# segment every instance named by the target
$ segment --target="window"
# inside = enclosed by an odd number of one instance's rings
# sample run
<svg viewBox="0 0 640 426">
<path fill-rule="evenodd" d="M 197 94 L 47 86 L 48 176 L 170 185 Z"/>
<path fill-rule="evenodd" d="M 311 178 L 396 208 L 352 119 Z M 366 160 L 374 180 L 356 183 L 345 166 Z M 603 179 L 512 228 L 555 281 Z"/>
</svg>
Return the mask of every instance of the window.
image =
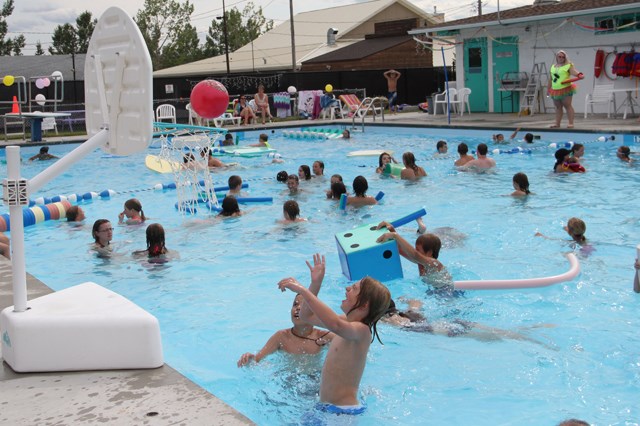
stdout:
<svg viewBox="0 0 640 426">
<path fill-rule="evenodd" d="M 616 15 L 612 16 L 596 17 L 594 20 L 594 25 L 597 29 L 595 32 L 596 35 L 610 34 L 614 33 L 636 31 L 640 31 L 640 13 L 628 13 L 630 14 Z M 629 25 L 634 23 L 636 25 Z"/>
</svg>

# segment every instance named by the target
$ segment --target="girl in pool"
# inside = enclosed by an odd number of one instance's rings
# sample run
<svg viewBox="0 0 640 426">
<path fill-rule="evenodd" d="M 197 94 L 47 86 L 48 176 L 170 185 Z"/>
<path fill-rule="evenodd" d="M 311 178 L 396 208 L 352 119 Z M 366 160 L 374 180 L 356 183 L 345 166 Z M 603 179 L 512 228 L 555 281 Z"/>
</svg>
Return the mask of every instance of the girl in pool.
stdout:
<svg viewBox="0 0 640 426">
<path fill-rule="evenodd" d="M 634 160 L 630 158 L 630 156 L 631 152 L 629 147 L 627 146 L 620 146 L 617 150 L 616 155 L 618 158 L 624 162 L 630 163 Z"/>
<path fill-rule="evenodd" d="M 273 334 L 261 350 L 255 354 L 248 352 L 242 355 L 237 363 L 238 367 L 246 366 L 251 361 L 259 362 L 267 356 L 279 350 L 292 354 L 314 355 L 320 353 L 333 338 L 335 336 L 333 332 L 317 329 L 311 324 L 305 321 L 300 318 L 300 311 L 305 299 L 300 295 L 296 295 L 290 313 L 293 327 L 280 330 Z M 316 280 L 323 280 L 325 269 L 325 257 L 315 253 L 314 258 L 314 267 L 307 261 L 311 275 L 312 283 Z M 316 296 L 320 288 L 320 284 L 310 287 Z"/>
<path fill-rule="evenodd" d="M 301 165 L 298 170 L 298 175 L 300 180 L 310 180 L 311 178 L 311 171 L 309 166 L 307 165 Z"/>
<path fill-rule="evenodd" d="M 222 209 L 218 215 L 220 217 L 226 218 L 227 217 L 237 217 L 243 214 L 240 209 L 236 197 L 226 196 L 223 200 L 221 205 Z"/>
<path fill-rule="evenodd" d="M 343 179 L 341 175 L 339 174 L 335 174 L 331 176 L 330 183 L 330 189 L 326 191 L 326 195 L 328 199 L 330 199 L 334 198 L 333 185 L 335 183 L 343 183 Z M 346 187 L 345 189 L 345 194 L 346 192 Z M 339 196 L 338 194 L 338 198 L 339 200 Z"/>
<path fill-rule="evenodd" d="M 586 230 L 586 225 L 584 221 L 575 217 L 573 217 L 568 220 L 567 225 L 563 228 L 569 235 L 572 239 L 572 243 L 576 243 L 584 248 L 588 248 L 592 246 L 587 244 L 587 240 L 585 236 Z M 539 236 L 548 239 L 553 239 L 539 232 L 536 232 L 535 236 Z"/>
<path fill-rule="evenodd" d="M 415 160 L 415 156 L 410 152 L 405 152 L 403 155 L 403 163 L 405 167 L 401 173 L 401 179 L 408 180 L 415 180 L 421 177 L 427 176 L 427 174 L 423 168 L 416 165 Z"/>
<path fill-rule="evenodd" d="M 519 197 L 526 196 L 530 194 L 529 187 L 529 183 L 527 175 L 524 173 L 520 172 L 513 175 L 513 188 L 516 190 L 510 196 Z"/>
<path fill-rule="evenodd" d="M 137 257 L 146 256 L 148 257 L 150 262 L 163 263 L 169 261 L 169 251 L 165 245 L 165 232 L 163 226 L 157 223 L 149 225 L 146 230 L 146 236 L 147 250 L 134 251 L 133 255 Z M 171 254 L 174 255 L 173 251 Z"/>
<path fill-rule="evenodd" d="M 583 157 L 584 157 L 585 149 L 584 145 L 579 143 L 575 143 L 572 148 L 571 151 L 571 157 L 575 159 L 577 162 L 581 162 Z"/>
<path fill-rule="evenodd" d="M 343 182 L 336 182 L 331 184 L 330 192 L 329 190 L 327 193 L 327 198 L 333 200 L 340 200 L 342 195 L 343 194 L 347 194 L 347 190 L 346 187 Z"/>
<path fill-rule="evenodd" d="M 361 176 L 357 176 L 353 182 L 353 190 L 355 194 L 354 196 L 347 196 L 347 204 L 352 206 L 357 207 L 368 205 L 373 205 L 378 204 L 377 200 L 374 197 L 366 195 L 366 191 L 368 190 L 368 183 L 365 177 Z"/>
<path fill-rule="evenodd" d="M 584 173 L 586 170 L 578 161 L 571 157 L 571 151 L 561 148 L 555 152 L 556 163 L 554 165 L 554 173 Z"/>
<path fill-rule="evenodd" d="M 110 244 L 113 237 L 113 228 L 111 222 L 106 219 L 99 219 L 94 222 L 92 230 L 92 235 L 95 241 L 91 248 L 97 252 L 98 257 L 109 257 L 112 253 L 113 248 Z"/>
<path fill-rule="evenodd" d="M 296 200 L 289 200 L 284 203 L 283 208 L 283 214 L 284 218 L 279 221 L 279 223 L 286 224 L 301 222 L 308 221 L 304 218 L 300 217 L 299 218 L 300 212 L 299 206 Z"/>
<path fill-rule="evenodd" d="M 376 173 L 380 174 L 383 173 L 385 168 L 386 164 L 393 163 L 397 163 L 390 154 L 384 152 L 380 154 L 379 159 L 379 165 L 376 170 Z"/>
<path fill-rule="evenodd" d="M 134 225 L 143 224 L 146 218 L 142 209 L 142 205 L 138 199 L 133 198 L 128 200 L 124 204 L 124 210 L 119 215 L 119 224 Z M 127 218 L 125 221 L 125 217 Z"/>
</svg>

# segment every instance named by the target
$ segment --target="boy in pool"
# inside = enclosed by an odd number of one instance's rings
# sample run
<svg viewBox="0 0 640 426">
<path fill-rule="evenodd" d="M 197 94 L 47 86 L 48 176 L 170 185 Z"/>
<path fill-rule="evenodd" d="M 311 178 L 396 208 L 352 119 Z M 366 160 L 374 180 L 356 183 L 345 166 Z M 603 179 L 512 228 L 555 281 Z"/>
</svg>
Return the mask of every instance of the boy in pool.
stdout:
<svg viewBox="0 0 640 426">
<path fill-rule="evenodd" d="M 241 367 L 246 365 L 252 361 L 259 362 L 267 356 L 279 350 L 283 351 L 290 354 L 303 354 L 314 355 L 320 353 L 325 346 L 332 341 L 334 334 L 329 331 L 320 330 L 300 318 L 300 313 L 303 302 L 302 296 L 296 294 L 291 311 L 291 320 L 293 327 L 280 330 L 273 334 L 261 350 L 255 354 L 248 352 L 242 355 L 238 361 L 236 366 Z M 309 268 L 311 277 L 311 284 L 310 288 L 319 291 L 321 285 L 313 282 L 319 281 L 322 282 L 325 272 L 325 258 L 316 253 L 313 258 L 314 262 L 313 267 L 307 260 L 306 263 Z"/>
<path fill-rule="evenodd" d="M 418 264 L 419 275 L 424 278 L 437 289 L 453 289 L 453 282 L 445 267 L 438 259 L 440 249 L 442 245 L 440 238 L 436 235 L 431 233 L 427 233 L 420 235 L 416 240 L 414 247 L 409 242 L 399 235 L 390 223 L 383 221 L 378 225 L 376 229 L 386 228 L 389 231 L 380 236 L 376 241 L 380 243 L 391 240 L 396 240 L 400 255 L 412 262 Z M 420 227 L 417 233 L 425 232 L 426 230 L 423 223 L 418 222 Z"/>
<path fill-rule="evenodd" d="M 259 135 L 259 139 L 258 143 L 247 145 L 251 147 L 271 148 L 270 144 L 268 142 L 268 135 L 264 133 L 263 133 Z"/>
<path fill-rule="evenodd" d="M 229 190 L 226 196 L 233 197 L 242 197 L 242 184 L 243 182 L 241 177 L 237 175 L 233 175 L 228 178 L 228 184 Z"/>
<path fill-rule="evenodd" d="M 352 185 L 355 196 L 347 196 L 347 205 L 355 207 L 359 207 L 369 205 L 374 205 L 378 204 L 377 200 L 374 197 L 366 195 L 366 191 L 368 190 L 368 183 L 365 177 L 361 176 L 357 176 L 354 180 Z"/>
<path fill-rule="evenodd" d="M 300 217 L 300 210 L 297 201 L 293 200 L 289 200 L 284 203 L 283 208 L 283 216 L 285 217 L 277 222 L 284 224 L 289 224 L 294 223 L 303 222 L 307 221 L 307 219 Z"/>
<path fill-rule="evenodd" d="M 377 322 L 388 309 L 391 299 L 389 290 L 378 281 L 370 277 L 365 277 L 346 288 L 346 295 L 340 306 L 345 315 L 339 315 L 315 296 L 321 285 L 321 281 L 313 281 L 309 289 L 305 288 L 294 278 L 286 278 L 277 283 L 281 291 L 288 289 L 302 296 L 304 301 L 300 314 L 301 318 L 311 324 L 329 329 L 335 334 L 322 370 L 320 389 L 320 403 L 317 408 L 323 411 L 336 414 L 360 414 L 365 410 L 358 398 L 358 389 L 364 371 L 369 346 L 377 335 Z"/>
</svg>

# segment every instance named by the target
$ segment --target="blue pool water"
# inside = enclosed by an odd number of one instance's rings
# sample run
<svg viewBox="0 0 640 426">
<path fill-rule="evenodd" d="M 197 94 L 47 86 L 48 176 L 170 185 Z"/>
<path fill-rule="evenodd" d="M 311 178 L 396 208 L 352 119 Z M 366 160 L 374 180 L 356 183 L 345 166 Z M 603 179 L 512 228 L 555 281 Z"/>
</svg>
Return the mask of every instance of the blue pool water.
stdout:
<svg viewBox="0 0 640 426">
<path fill-rule="evenodd" d="M 594 134 L 543 134 L 530 154 L 496 155 L 497 172 L 479 175 L 456 171 L 452 166 L 458 141 L 464 141 L 471 147 L 491 140 L 491 131 L 390 128 L 369 128 L 349 141 L 286 140 L 278 130 L 269 137 L 286 161 L 276 165 L 266 158 L 240 159 L 241 168 L 214 173 L 213 180 L 224 184 L 230 174 L 240 174 L 249 185 L 249 196 L 273 196 L 274 203 L 246 206 L 247 214 L 239 219 L 202 221 L 206 215 L 181 217 L 175 210 L 175 191 L 151 191 L 155 184 L 171 182 L 171 175 L 159 175 L 144 167 L 144 153 L 125 158 L 109 158 L 98 150 L 42 189 L 35 197 L 111 189 L 121 192 L 110 199 L 81 203 L 89 219 L 82 229 L 52 220 L 26 228 L 27 270 L 56 290 L 90 280 L 122 294 L 159 318 L 167 363 L 256 422 L 263 425 L 304 423 L 317 399 L 322 357 L 273 355 L 254 367 L 238 369 L 235 363 L 243 352 L 259 350 L 275 330 L 291 327 L 289 311 L 294 296 L 278 291 L 276 282 L 289 275 L 308 283 L 307 261 L 316 251 L 327 255 L 327 273 L 320 297 L 337 310 L 348 282 L 341 272 L 333 234 L 364 224 L 395 219 L 425 206 L 427 228 L 451 227 L 467 236 L 461 244 L 443 248 L 439 256 L 455 280 L 538 277 L 563 273 L 569 266 L 562 253 L 572 250 L 562 227 L 572 215 L 583 219 L 595 251 L 588 256 L 578 251 L 582 272 L 575 280 L 539 290 L 467 291 L 463 297 L 448 299 L 427 294 L 428 287 L 418 278 L 416 266 L 403 261 L 404 277 L 387 283 L 395 299 L 402 296 L 423 301 L 423 313 L 433 321 L 467 320 L 525 335 L 536 342 L 509 339 L 486 342 L 463 337 L 452 338 L 407 331 L 382 324 L 379 328 L 383 345 L 372 343 L 360 391 L 368 407 L 366 413 L 348 421 L 362 425 L 401 424 L 551 425 L 573 416 L 597 424 L 638 424 L 640 384 L 639 296 L 632 292 L 634 250 L 640 239 L 637 197 L 639 166 L 620 163 L 614 152 L 623 141 L 597 142 Z M 161 222 L 167 231 L 167 246 L 180 252 L 180 260 L 152 267 L 130 257 L 133 250 L 145 248 L 144 227 L 115 227 L 114 239 L 120 255 L 108 260 L 95 258 L 89 251 L 91 224 L 98 218 L 109 218 L 114 224 L 126 198 L 140 198 L 150 223 Z M 292 227 L 278 225 L 287 190 L 274 180 L 278 170 L 292 171 L 319 158 L 325 161 L 327 179 L 301 183 L 304 193 L 296 198 L 309 222 Z M 332 173 L 341 173 L 348 186 L 357 174 L 367 177 L 372 196 L 382 189 L 386 194 L 380 206 L 342 212 L 323 197 Z M 375 175 L 376 157 L 346 157 L 349 151 L 379 148 L 393 150 L 399 159 L 404 151 L 413 151 L 429 177 L 412 184 Z M 554 150 L 546 146 L 570 140 L 586 143 L 585 174 L 557 175 L 551 173 Z M 524 200 L 510 198 L 512 174 L 521 171 L 528 174 L 533 195 Z M 438 138 L 449 142 L 450 158 L 432 160 Z M 23 163 L 23 176 L 32 178 L 46 163 Z M 408 240 L 416 237 L 414 222 L 400 229 Z M 59 156 L 71 150 L 72 146 L 52 146 L 50 152 Z M 244 141 L 256 142 L 258 132 L 242 134 Z M 22 149 L 23 159 L 36 153 L 37 147 Z M 558 240 L 533 237 L 539 231 Z M 0 175 L 6 175 L 5 165 L 0 163 Z M 498 147 L 507 150 L 519 143 Z"/>
</svg>

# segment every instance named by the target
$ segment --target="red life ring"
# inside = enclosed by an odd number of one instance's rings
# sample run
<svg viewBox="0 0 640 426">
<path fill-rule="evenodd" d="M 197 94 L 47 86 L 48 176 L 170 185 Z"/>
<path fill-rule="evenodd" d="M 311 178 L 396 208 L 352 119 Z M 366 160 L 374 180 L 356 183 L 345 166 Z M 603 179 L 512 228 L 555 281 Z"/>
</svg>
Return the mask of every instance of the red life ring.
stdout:
<svg viewBox="0 0 640 426">
<path fill-rule="evenodd" d="M 601 74 L 604 65 L 605 53 L 603 50 L 597 50 L 595 57 L 594 74 L 595 78 L 599 78 Z"/>
</svg>

